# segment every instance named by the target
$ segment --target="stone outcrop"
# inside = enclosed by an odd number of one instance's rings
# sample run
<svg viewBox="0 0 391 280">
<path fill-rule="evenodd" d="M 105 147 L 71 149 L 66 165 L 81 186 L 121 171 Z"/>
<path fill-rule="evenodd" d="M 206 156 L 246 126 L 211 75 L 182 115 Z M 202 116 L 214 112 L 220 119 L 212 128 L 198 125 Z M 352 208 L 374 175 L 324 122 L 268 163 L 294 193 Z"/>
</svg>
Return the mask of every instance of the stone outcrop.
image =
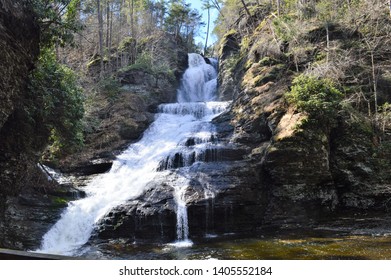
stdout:
<svg viewBox="0 0 391 280">
<path fill-rule="evenodd" d="M 30 150 L 30 143 L 24 143 L 19 134 L 28 133 L 30 131 L 24 131 L 26 120 L 23 111 L 23 101 L 27 94 L 27 90 L 28 76 L 33 67 L 39 52 L 39 29 L 30 10 L 23 3 L 23 1 L 0 1 L 0 49 L 1 47 L 0 59 L 2 66 L 0 69 L 0 171 L 0 194 L 4 196 L 8 194 L 17 194 L 20 189 L 28 182 L 31 169 L 31 162 L 33 153 Z M 30 139 L 31 142 L 35 141 Z"/>
<path fill-rule="evenodd" d="M 0 59 L 4 67 L 0 67 L 0 128 L 2 128 L 10 116 L 14 111 L 23 96 L 27 83 L 27 77 L 30 71 L 33 67 L 39 51 L 38 46 L 39 31 L 32 14 L 22 3 L 22 1 L 0 1 L 0 44 L 1 50 Z"/>
<path fill-rule="evenodd" d="M 209 162 L 199 163 L 191 167 L 187 174 L 179 174 L 175 171 L 162 175 L 149 184 L 147 190 L 139 197 L 113 209 L 100 221 L 96 227 L 92 242 L 97 239 L 102 240 L 121 238 L 126 239 L 130 242 L 136 241 L 147 242 L 173 242 L 177 237 L 176 225 L 177 221 L 177 206 L 173 186 L 178 177 L 187 176 L 192 179 L 187 186 L 185 195 L 186 199 L 188 216 L 188 223 L 191 239 L 204 238 L 210 235 L 230 233 L 234 232 L 247 233 L 255 229 L 254 221 L 261 219 L 261 213 L 265 209 L 261 209 L 262 193 L 253 177 L 246 176 L 253 171 L 248 169 L 246 160 L 242 160 Z"/>
<path fill-rule="evenodd" d="M 369 213 L 378 211 L 387 212 L 391 194 L 390 162 L 386 158 L 390 157 L 389 139 L 383 139 L 384 143 L 379 143 L 371 124 L 358 112 L 340 112 L 335 127 L 330 129 L 321 123 L 315 125 L 305 124 L 308 116 L 298 112 L 286 102 L 284 95 L 288 90 L 295 73 L 291 70 L 292 65 L 283 50 L 274 48 L 266 43 L 273 40 L 272 34 L 264 24 L 263 30 L 260 28 L 254 33 L 246 52 L 242 50 L 232 51 L 232 46 L 240 46 L 240 37 L 234 44 L 232 35 L 228 34 L 230 39 L 223 42 L 220 58 L 221 69 L 220 78 L 220 96 L 233 95 L 235 99 L 229 114 L 232 118 L 223 120 L 222 125 L 230 124 L 234 127 L 230 138 L 232 142 L 248 147 L 249 153 L 243 156 L 249 159 L 249 167 L 260 179 L 257 184 L 268 198 L 262 207 L 265 211 L 263 218 L 255 223 L 261 227 L 277 226 L 282 227 L 303 227 L 326 221 L 330 215 L 352 211 Z M 341 36 L 342 29 L 334 28 L 332 37 L 336 40 L 355 40 L 356 37 Z M 309 63 L 312 58 L 309 54 L 300 63 Z M 234 80 L 227 84 L 224 79 Z M 300 69 L 299 63 L 293 69 Z M 234 89 L 231 85 L 241 85 Z"/>
<path fill-rule="evenodd" d="M 1 233 L 0 242 L 0 247 L 22 250 L 34 250 L 40 247 L 43 236 L 60 217 L 63 210 L 67 205 L 69 201 L 83 197 L 84 193 L 67 185 L 62 185 L 52 182 L 52 183 L 41 183 L 47 187 L 39 191 L 31 189 L 23 191 L 23 193 L 17 196 L 10 196 L 5 200 L 4 211 L 1 217 L 0 229 Z M 41 177 L 42 182 L 44 182 L 48 179 Z"/>
</svg>

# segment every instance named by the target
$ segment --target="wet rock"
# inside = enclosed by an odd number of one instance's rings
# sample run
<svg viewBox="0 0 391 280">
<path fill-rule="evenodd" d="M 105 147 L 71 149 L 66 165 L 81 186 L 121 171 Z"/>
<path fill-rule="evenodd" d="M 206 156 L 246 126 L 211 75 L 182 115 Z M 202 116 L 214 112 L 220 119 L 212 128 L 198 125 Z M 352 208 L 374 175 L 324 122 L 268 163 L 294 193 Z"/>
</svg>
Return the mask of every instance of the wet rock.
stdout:
<svg viewBox="0 0 391 280">
<path fill-rule="evenodd" d="M 98 224 L 95 228 L 92 238 L 93 240 L 97 238 L 102 240 L 111 239 L 126 238 L 131 242 L 135 241 L 150 242 L 168 242 L 176 239 L 176 228 L 171 225 L 176 225 L 175 203 L 173 200 L 172 188 L 164 184 L 149 189 L 140 197 L 112 209 Z"/>
<path fill-rule="evenodd" d="M 62 172 L 75 174 L 81 176 L 87 176 L 91 175 L 100 174 L 107 172 L 111 169 L 113 162 L 112 160 L 108 160 L 100 159 L 98 160 L 97 160 L 85 163 L 82 165 L 69 168 L 64 168 L 60 170 L 64 171 Z"/>
<path fill-rule="evenodd" d="M 20 191 L 28 185 L 33 176 L 35 161 L 39 156 L 39 152 L 43 149 L 42 145 L 46 142 L 41 140 L 40 130 L 31 132 L 23 105 L 28 95 L 27 87 L 29 79 L 29 75 L 39 54 L 39 28 L 32 12 L 23 1 L 10 1 L 6 0 L 1 2 L 0 9 L 0 60 L 2 65 L 0 68 L 0 171 L 0 196 L 13 195 L 18 195 Z M 24 135 L 28 135 L 28 137 L 21 137 Z"/>
<path fill-rule="evenodd" d="M 189 233 L 191 238 L 203 238 L 209 234 L 221 234 L 229 232 L 246 232 L 254 230 L 260 220 L 260 215 L 265 209 L 261 209 L 259 201 L 265 199 L 262 195 L 262 191 L 258 188 L 256 180 L 250 177 L 243 176 L 251 171 L 247 164 L 241 161 L 231 162 L 208 162 L 194 164 L 186 169 L 179 168 L 168 173 L 164 172 L 150 184 L 148 190 L 135 200 L 126 203 L 110 211 L 99 223 L 95 230 L 95 235 L 92 240 L 97 239 L 125 238 L 131 241 L 150 242 L 172 242 L 176 240 L 177 206 L 174 189 L 182 182 L 183 175 L 190 179 L 186 183 L 185 199 L 187 205 Z"/>
<path fill-rule="evenodd" d="M 21 192 L 18 196 L 8 197 L 1 201 L 2 209 L 0 224 L 0 247 L 24 250 L 33 250 L 39 248 L 43 236 L 53 225 L 60 217 L 63 209 L 67 207 L 69 201 L 84 197 L 85 193 L 69 184 L 64 184 L 60 185 L 53 181 L 48 181 L 43 172 L 40 186 L 34 189 L 27 189 Z"/>
</svg>

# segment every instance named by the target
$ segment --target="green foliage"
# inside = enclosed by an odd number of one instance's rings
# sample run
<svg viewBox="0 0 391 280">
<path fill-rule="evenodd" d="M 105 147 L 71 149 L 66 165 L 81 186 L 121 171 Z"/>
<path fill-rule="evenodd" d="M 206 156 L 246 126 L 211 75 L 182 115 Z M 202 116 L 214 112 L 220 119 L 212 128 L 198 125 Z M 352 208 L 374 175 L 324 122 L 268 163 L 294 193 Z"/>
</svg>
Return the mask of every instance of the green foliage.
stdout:
<svg viewBox="0 0 391 280">
<path fill-rule="evenodd" d="M 125 72 L 135 70 L 147 72 L 155 76 L 155 77 L 159 77 L 161 75 L 166 75 L 171 81 L 175 80 L 175 76 L 173 71 L 170 66 L 171 65 L 166 64 L 163 60 L 156 60 L 156 58 L 148 51 L 143 51 L 137 58 L 134 64 L 129 65 L 119 70 L 119 72 Z"/>
<path fill-rule="evenodd" d="M 251 41 L 251 36 L 247 36 L 243 37 L 240 44 L 241 50 L 243 52 L 248 53 L 250 46 L 252 42 Z"/>
<path fill-rule="evenodd" d="M 108 78 L 106 78 L 99 81 L 98 85 L 99 91 L 105 95 L 107 97 L 111 99 L 113 99 L 117 97 L 121 91 L 121 83 L 118 81 L 110 77 Z"/>
<path fill-rule="evenodd" d="M 286 15 L 276 18 L 272 21 L 273 26 L 277 36 L 282 40 L 284 41 L 288 41 L 288 42 L 294 39 L 297 35 L 298 31 L 295 29 L 296 25 L 294 21 L 290 16 Z"/>
<path fill-rule="evenodd" d="M 124 37 L 119 44 L 118 49 L 121 52 L 129 52 L 134 48 L 136 44 L 136 40 L 132 37 L 126 36 L 128 37 Z"/>
<path fill-rule="evenodd" d="M 166 16 L 164 24 L 165 26 L 165 30 L 172 34 L 178 37 L 182 37 L 187 42 L 193 44 L 193 38 L 197 35 L 200 26 L 205 24 L 201 20 L 202 17 L 196 9 L 191 9 L 191 4 L 187 3 L 183 0 L 173 1 L 170 3 L 167 18 Z"/>
<path fill-rule="evenodd" d="M 319 79 L 313 76 L 301 75 L 293 79 L 291 91 L 286 96 L 287 100 L 296 107 L 300 112 L 304 112 L 308 114 L 310 118 L 320 121 L 325 121 L 328 125 L 334 119 L 335 119 L 340 107 L 340 103 L 343 98 L 343 94 L 336 88 L 331 80 L 325 79 Z"/>
<path fill-rule="evenodd" d="M 263 58 L 259 61 L 259 65 L 262 66 L 272 66 L 277 64 L 279 62 L 275 59 L 267 56 Z"/>
<path fill-rule="evenodd" d="M 50 150 L 53 156 L 59 156 L 76 150 L 82 145 L 83 141 L 82 127 L 81 120 L 84 113 L 82 92 L 80 87 L 77 84 L 77 80 L 76 76 L 72 70 L 64 65 L 60 64 L 56 61 L 55 52 L 51 49 L 42 49 L 38 65 L 31 75 L 29 88 L 31 95 L 35 98 L 35 102 L 28 107 L 29 114 L 32 120 L 36 122 L 40 122 L 50 134 Z"/>
<path fill-rule="evenodd" d="M 241 58 L 240 54 L 233 54 L 225 60 L 225 66 L 224 66 L 226 70 L 233 74 L 236 68 L 241 60 Z"/>
<path fill-rule="evenodd" d="M 73 42 L 74 33 L 82 29 L 82 26 L 78 18 L 78 8 L 80 4 L 80 0 L 31 0 L 31 4 L 36 15 L 41 31 L 41 45 L 45 47 L 52 46 L 55 44 L 62 46 Z"/>
</svg>

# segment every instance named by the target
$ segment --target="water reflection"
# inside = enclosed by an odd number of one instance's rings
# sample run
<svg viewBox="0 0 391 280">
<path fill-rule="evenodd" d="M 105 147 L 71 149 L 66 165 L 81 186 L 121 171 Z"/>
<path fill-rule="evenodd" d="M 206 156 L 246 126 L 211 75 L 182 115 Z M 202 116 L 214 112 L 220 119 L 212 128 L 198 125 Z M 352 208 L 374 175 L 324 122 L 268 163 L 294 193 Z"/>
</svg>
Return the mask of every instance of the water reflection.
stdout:
<svg viewBox="0 0 391 280">
<path fill-rule="evenodd" d="M 391 236 L 365 236 L 353 235 L 324 237 L 315 235 L 303 237 L 287 235 L 289 236 L 248 238 L 240 237 L 219 237 L 209 240 L 205 243 L 196 243 L 191 247 L 180 248 L 164 244 L 139 244 L 135 243 L 129 244 L 125 242 L 117 242 L 106 244 L 101 244 L 93 254 L 90 250 L 84 257 L 93 258 L 122 259 L 141 259 L 190 260 L 195 259 L 199 260 L 212 259 L 235 260 L 253 260 L 258 259 L 281 260 L 354 260 L 358 259 L 365 260 L 372 260 L 391 259 Z"/>
</svg>

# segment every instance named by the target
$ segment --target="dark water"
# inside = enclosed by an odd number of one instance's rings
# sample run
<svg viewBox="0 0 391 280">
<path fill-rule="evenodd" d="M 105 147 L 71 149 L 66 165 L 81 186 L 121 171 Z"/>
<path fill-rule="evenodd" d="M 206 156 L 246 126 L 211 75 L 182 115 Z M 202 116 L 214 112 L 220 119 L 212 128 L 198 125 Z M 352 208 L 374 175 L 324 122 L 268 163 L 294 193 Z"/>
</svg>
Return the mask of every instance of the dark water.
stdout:
<svg viewBox="0 0 391 280">
<path fill-rule="evenodd" d="M 391 259 L 391 235 L 385 234 L 380 236 L 366 235 L 340 235 L 324 231 L 304 236 L 296 234 L 289 234 L 277 237 L 266 237 L 262 236 L 249 238 L 250 237 L 227 236 L 211 238 L 202 242 L 194 242 L 193 246 L 185 248 L 180 248 L 176 247 L 171 244 L 159 244 L 127 243 L 123 240 L 118 240 L 88 248 L 84 252 L 83 257 L 94 259 L 127 259 L 156 260 L 160 259 L 169 260 L 203 260 L 208 259 L 231 260 L 255 260 L 259 259 L 280 260 L 353 260 L 359 259 L 366 260 L 374 260 Z"/>
</svg>

